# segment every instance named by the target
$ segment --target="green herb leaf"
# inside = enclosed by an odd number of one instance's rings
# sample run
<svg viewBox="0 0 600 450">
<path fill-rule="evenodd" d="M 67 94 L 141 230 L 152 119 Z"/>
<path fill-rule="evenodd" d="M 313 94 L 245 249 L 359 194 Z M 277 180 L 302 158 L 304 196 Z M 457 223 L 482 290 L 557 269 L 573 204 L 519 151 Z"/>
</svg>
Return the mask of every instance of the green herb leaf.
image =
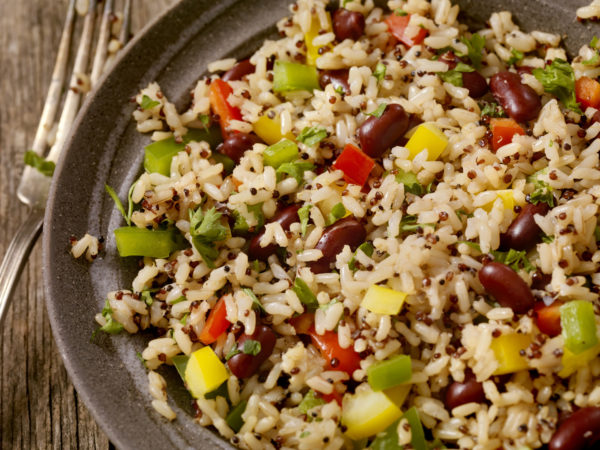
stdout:
<svg viewBox="0 0 600 450">
<path fill-rule="evenodd" d="M 190 233 L 192 237 L 192 242 L 197 251 L 198 251 L 209 268 L 214 268 L 214 261 L 218 256 L 218 251 L 215 246 L 214 242 L 221 241 L 227 237 L 227 227 L 221 224 L 221 219 L 222 213 L 218 212 L 214 207 L 204 213 L 200 205 L 196 211 L 189 210 L 190 222 Z"/>
<path fill-rule="evenodd" d="M 180 322 L 182 325 L 186 325 L 188 317 L 189 317 L 190 313 L 188 312 L 186 312 L 181 319 Z"/>
<path fill-rule="evenodd" d="M 428 226 L 435 228 L 435 224 L 429 223 L 417 223 L 417 216 L 415 215 L 406 214 L 401 218 L 400 228 L 400 232 L 413 232 L 418 230 L 419 228 L 422 229 Z"/>
<path fill-rule="evenodd" d="M 334 223 L 338 220 L 342 218 L 346 215 L 346 210 L 342 203 L 341 202 L 336 204 L 332 207 L 332 208 L 327 219 L 327 224 L 328 226 Z"/>
<path fill-rule="evenodd" d="M 253 305 L 254 306 L 259 310 L 266 313 L 266 312 L 262 304 L 258 298 L 250 288 L 244 288 L 243 291 L 252 299 Z"/>
<path fill-rule="evenodd" d="M 233 231 L 236 233 L 243 233 L 241 234 L 248 232 L 249 228 L 248 224 L 244 216 L 235 209 L 231 211 L 234 218 L 234 222 Z"/>
<path fill-rule="evenodd" d="M 204 129 L 208 130 L 209 126 L 210 128 L 211 121 L 210 116 L 206 114 L 200 114 L 198 118 L 200 122 L 201 122 Z"/>
<path fill-rule="evenodd" d="M 24 156 L 24 162 L 25 164 L 34 168 L 44 175 L 50 177 L 53 175 L 55 168 L 55 163 L 51 161 L 48 161 L 42 157 L 32 150 L 27 150 Z"/>
<path fill-rule="evenodd" d="M 112 318 L 113 311 L 110 305 L 109 300 L 107 299 L 101 313 L 104 318 L 108 321 L 103 326 L 98 329 L 110 334 L 117 334 L 124 329 L 123 325 L 118 322 Z"/>
<path fill-rule="evenodd" d="M 480 252 L 481 252 L 481 249 L 479 244 L 475 242 L 464 240 L 462 241 L 457 241 L 457 244 L 464 244 Z"/>
<path fill-rule="evenodd" d="M 484 37 L 476 33 L 468 39 L 464 37 L 460 40 L 468 47 L 468 56 L 471 62 L 476 69 L 480 69 L 483 56 L 483 50 L 485 46 L 486 41 Z"/>
<path fill-rule="evenodd" d="M 595 49 L 599 46 L 598 45 L 599 40 L 597 36 L 593 36 L 593 37 L 590 42 L 589 45 L 590 48 Z"/>
<path fill-rule="evenodd" d="M 384 112 L 387 105 L 386 103 L 383 103 L 379 105 L 377 109 L 376 109 L 370 113 L 365 113 L 365 115 L 373 116 L 377 118 L 380 118 Z"/>
<path fill-rule="evenodd" d="M 309 218 L 309 214 L 311 207 L 312 209 L 312 204 L 307 203 L 302 207 L 298 210 L 298 215 L 300 219 L 302 236 L 305 236 L 307 230 Z"/>
<path fill-rule="evenodd" d="M 256 224 L 255 231 L 256 231 L 260 229 L 264 226 L 265 222 L 265 218 L 264 214 L 262 210 L 263 202 L 262 202 L 252 205 L 247 205 L 247 210 L 252 213 L 257 221 L 257 226 Z"/>
<path fill-rule="evenodd" d="M 507 65 L 511 66 L 521 61 L 524 57 L 524 53 L 515 49 L 511 49 L 511 55 L 512 55 L 507 62 Z"/>
<path fill-rule="evenodd" d="M 248 354 L 254 356 L 258 355 L 260 353 L 261 349 L 261 343 L 258 341 L 250 339 L 246 339 L 248 340 L 244 341 L 243 350 L 242 350 L 244 354 Z"/>
<path fill-rule="evenodd" d="M 568 108 L 580 114 L 582 113 L 576 100 L 575 93 L 575 77 L 573 69 L 567 61 L 557 58 L 548 66 L 545 69 L 537 68 L 532 71 L 537 80 L 541 82 L 545 91 L 554 95 Z"/>
<path fill-rule="evenodd" d="M 481 111 L 481 116 L 486 116 L 499 118 L 500 117 L 508 117 L 503 109 L 498 103 L 492 102 L 483 102 L 479 104 Z"/>
<path fill-rule="evenodd" d="M 307 437 L 312 433 L 309 431 L 304 431 L 300 433 L 299 438 L 303 438 Z"/>
<path fill-rule="evenodd" d="M 144 367 L 148 367 L 146 365 L 146 361 L 143 357 L 141 353 L 139 351 L 135 353 L 137 357 L 141 362 L 144 366 Z"/>
<path fill-rule="evenodd" d="M 541 202 L 548 204 L 551 208 L 555 206 L 555 202 L 553 194 L 553 190 L 551 186 L 540 178 L 541 175 L 545 175 L 548 171 L 548 168 L 545 168 L 527 177 L 527 182 L 533 183 L 534 187 L 534 191 L 530 195 L 530 202 L 536 205 Z"/>
<path fill-rule="evenodd" d="M 582 61 L 582 64 L 587 65 L 598 65 L 598 64 L 600 61 L 600 54 L 599 56 L 598 52 L 595 52 L 593 56 L 590 59 Z"/>
<path fill-rule="evenodd" d="M 112 189 L 109 185 L 105 184 L 105 189 L 114 202 L 116 207 L 123 217 L 129 226 L 131 226 L 130 218 L 128 216 L 121 201 L 116 193 L 113 188 Z"/>
<path fill-rule="evenodd" d="M 317 396 L 315 392 L 312 389 L 307 392 L 302 400 L 298 406 L 299 410 L 302 414 L 308 415 L 308 412 L 312 409 L 318 406 L 323 405 L 326 403 L 323 399 Z"/>
<path fill-rule="evenodd" d="M 154 100 L 148 96 L 147 95 L 143 95 L 143 97 L 140 106 L 143 110 L 147 110 L 151 109 L 160 104 L 160 102 Z"/>
<path fill-rule="evenodd" d="M 516 271 L 520 270 L 521 268 L 528 272 L 535 270 L 535 266 L 530 262 L 526 255 L 526 250 L 519 251 L 511 249 L 507 252 L 495 251 L 491 251 L 490 253 L 493 257 L 495 261 L 505 264 L 509 266 Z"/>
<path fill-rule="evenodd" d="M 373 76 L 380 82 L 384 79 L 386 72 L 387 66 L 380 61 L 381 62 L 378 62 L 373 73 Z"/>
<path fill-rule="evenodd" d="M 237 344 L 234 344 L 227 354 L 225 356 L 225 360 L 227 361 L 236 355 L 242 353 L 242 351 L 238 349 Z"/>
<path fill-rule="evenodd" d="M 395 15 L 400 16 L 405 16 L 409 14 L 405 11 L 401 9 L 396 9 L 394 12 Z"/>
<path fill-rule="evenodd" d="M 186 297 L 183 295 L 173 300 L 167 301 L 167 304 L 172 305 L 174 305 L 186 300 Z"/>
<path fill-rule="evenodd" d="M 553 236 L 546 235 L 544 232 L 541 237 L 542 242 L 545 243 L 551 243 L 554 241 L 555 237 Z"/>
<path fill-rule="evenodd" d="M 315 168 L 314 164 L 300 160 L 294 162 L 282 163 L 277 169 L 275 174 L 280 175 L 286 174 L 296 179 L 298 186 L 302 186 L 304 183 L 304 175 L 305 171 L 312 170 Z"/>
<path fill-rule="evenodd" d="M 319 305 L 316 296 L 312 292 L 306 283 L 302 278 L 298 277 L 295 280 L 294 285 L 292 289 L 296 294 L 301 302 L 306 305 L 308 310 L 312 311 L 316 310 Z"/>
<path fill-rule="evenodd" d="M 405 192 L 408 192 L 418 196 L 422 196 L 424 192 L 424 188 L 418 181 L 416 174 L 412 172 L 406 172 L 401 169 L 397 169 L 398 173 L 396 174 L 395 178 L 398 183 L 404 184 L 405 188 Z"/>
<path fill-rule="evenodd" d="M 298 136 L 297 139 L 299 141 L 310 147 L 313 147 L 328 136 L 327 130 L 316 126 L 311 127 L 305 127 Z"/>
<path fill-rule="evenodd" d="M 335 92 L 341 96 L 344 96 L 345 92 L 344 87 L 342 85 L 338 85 L 335 89 Z"/>
<path fill-rule="evenodd" d="M 361 251 L 370 258 L 373 254 L 374 248 L 370 242 L 364 242 L 358 247 L 353 256 L 349 262 L 349 267 L 354 273 L 358 268 L 358 262 L 356 261 L 356 257 L 359 251 Z"/>
<path fill-rule="evenodd" d="M 467 72 L 473 72 L 475 69 L 463 63 L 459 62 L 454 69 L 443 72 L 438 72 L 438 74 L 442 80 L 449 83 L 459 87 L 463 87 L 463 82 L 462 73 Z"/>
<path fill-rule="evenodd" d="M 147 306 L 151 306 L 153 303 L 153 298 L 150 291 L 148 290 L 146 290 L 141 292 L 141 297 L 144 302 Z"/>
</svg>

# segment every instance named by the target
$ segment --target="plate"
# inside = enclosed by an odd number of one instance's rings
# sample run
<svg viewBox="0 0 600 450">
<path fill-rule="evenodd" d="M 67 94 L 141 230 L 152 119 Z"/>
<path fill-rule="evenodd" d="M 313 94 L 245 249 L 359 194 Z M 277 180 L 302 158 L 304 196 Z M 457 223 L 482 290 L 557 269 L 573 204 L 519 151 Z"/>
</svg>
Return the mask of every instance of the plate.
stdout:
<svg viewBox="0 0 600 450">
<path fill-rule="evenodd" d="M 115 188 L 121 198 L 126 198 L 128 188 L 141 172 L 143 149 L 150 137 L 138 133 L 130 116 L 135 106 L 129 100 L 151 81 L 157 81 L 170 100 L 182 109 L 189 100 L 189 92 L 210 61 L 230 56 L 239 58 L 249 55 L 266 38 L 276 34 L 274 23 L 286 15 L 291 0 L 182 0 L 161 16 L 134 39 L 80 113 L 54 176 L 44 226 L 44 278 L 48 311 L 55 339 L 68 372 L 79 394 L 110 439 L 117 447 L 125 449 L 154 448 L 182 448 L 223 449 L 232 447 L 215 433 L 194 423 L 189 397 L 173 368 L 164 367 L 160 372 L 167 378 L 169 402 L 177 413 L 177 419 L 170 423 L 152 409 L 146 371 L 136 355 L 150 338 L 150 334 L 108 336 L 101 333 L 92 342 L 90 338 L 96 327 L 94 315 L 102 308 L 106 292 L 129 286 L 138 266 L 134 258 L 119 259 L 111 231 L 122 224 L 122 219 L 104 188 L 105 183 Z M 527 30 L 537 29 L 568 34 L 567 44 L 572 53 L 591 39 L 593 25 L 576 25 L 575 9 L 587 1 L 511 0 L 488 2 L 481 0 L 460 0 L 470 21 L 484 21 L 500 4 L 513 12 L 516 21 Z M 72 258 L 69 252 L 69 236 L 81 236 L 86 233 L 106 237 L 106 251 L 92 264 Z"/>
</svg>

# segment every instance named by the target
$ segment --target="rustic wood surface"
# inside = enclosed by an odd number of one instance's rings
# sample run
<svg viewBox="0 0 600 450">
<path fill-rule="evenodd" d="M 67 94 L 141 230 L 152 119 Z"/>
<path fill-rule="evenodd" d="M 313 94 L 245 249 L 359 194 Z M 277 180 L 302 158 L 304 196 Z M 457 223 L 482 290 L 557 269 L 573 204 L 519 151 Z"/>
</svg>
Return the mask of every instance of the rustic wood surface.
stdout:
<svg viewBox="0 0 600 450">
<path fill-rule="evenodd" d="M 0 449 L 104 449 L 113 447 L 79 398 L 69 379 L 53 338 L 45 307 L 42 279 L 41 246 L 38 241 L 23 273 L 1 333 L 0 372 Z M 43 1 L 39 0 L 0 0 L 0 258 L 4 254 L 12 236 L 26 216 L 26 208 L 15 196 L 23 164 L 23 153 L 32 143 L 50 79 L 68 0 Z M 134 33 L 176 0 L 133 0 L 132 29 Z"/>
</svg>

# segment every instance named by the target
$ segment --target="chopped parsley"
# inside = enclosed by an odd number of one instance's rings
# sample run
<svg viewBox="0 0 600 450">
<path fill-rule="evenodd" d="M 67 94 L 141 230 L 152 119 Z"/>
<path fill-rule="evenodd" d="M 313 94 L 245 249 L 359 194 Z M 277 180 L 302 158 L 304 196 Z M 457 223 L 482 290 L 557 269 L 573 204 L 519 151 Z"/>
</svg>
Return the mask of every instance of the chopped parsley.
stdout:
<svg viewBox="0 0 600 450">
<path fill-rule="evenodd" d="M 147 95 L 143 95 L 142 100 L 140 104 L 140 106 L 143 110 L 147 110 L 151 109 L 160 104 L 160 102 L 154 100 L 148 96 Z"/>
<path fill-rule="evenodd" d="M 361 251 L 370 258 L 373 255 L 374 249 L 373 245 L 369 242 L 363 242 L 357 249 L 348 264 L 350 269 L 354 272 L 358 269 L 358 263 L 356 259 L 358 252 Z"/>
<path fill-rule="evenodd" d="M 306 235 L 308 225 L 310 209 L 311 209 L 313 205 L 308 203 L 307 203 L 298 210 L 298 215 L 300 219 L 302 236 Z"/>
<path fill-rule="evenodd" d="M 313 147 L 328 136 L 326 129 L 314 126 L 312 127 L 305 127 L 298 136 L 297 139 L 300 142 L 310 147 Z"/>
<path fill-rule="evenodd" d="M 599 40 L 597 36 L 594 35 L 589 44 L 589 47 L 595 49 L 598 47 Z"/>
<path fill-rule="evenodd" d="M 258 355 L 261 351 L 261 343 L 258 341 L 251 339 L 247 339 L 244 343 L 242 351 L 245 355 L 246 354 L 254 356 Z"/>
<path fill-rule="evenodd" d="M 418 181 L 416 174 L 412 172 L 406 172 L 401 169 L 398 169 L 398 173 L 396 174 L 395 178 L 398 183 L 404 184 L 405 188 L 405 192 L 408 192 L 415 195 L 420 196 L 425 192 L 425 189 Z"/>
<path fill-rule="evenodd" d="M 293 162 L 287 162 L 280 165 L 277 169 L 275 174 L 280 175 L 286 174 L 296 179 L 299 186 L 301 186 L 304 182 L 304 173 L 309 170 L 313 170 L 315 166 L 312 163 L 300 160 Z"/>
<path fill-rule="evenodd" d="M 123 330 L 124 326 L 112 318 L 113 311 L 111 307 L 108 299 L 106 299 L 105 304 L 101 312 L 102 317 L 106 320 L 106 323 L 93 332 L 91 338 L 92 340 L 98 331 L 102 331 L 111 334 L 117 334 Z"/>
<path fill-rule="evenodd" d="M 227 361 L 236 355 L 242 353 L 241 350 L 238 349 L 237 345 L 233 345 L 231 349 L 229 351 L 225 356 L 225 360 Z"/>
<path fill-rule="evenodd" d="M 218 212 L 214 207 L 204 213 L 200 207 L 195 211 L 189 210 L 190 226 L 190 233 L 192 237 L 192 242 L 197 251 L 198 251 L 209 268 L 215 268 L 214 262 L 219 253 L 215 246 L 215 242 L 221 241 L 227 238 L 228 228 L 221 224 L 221 219 L 222 213 Z"/>
<path fill-rule="evenodd" d="M 338 220 L 342 218 L 346 215 L 346 210 L 342 203 L 341 202 L 334 205 L 329 214 L 327 222 L 327 225 L 330 225 L 334 223 Z"/>
<path fill-rule="evenodd" d="M 257 230 L 263 227 L 265 223 L 265 218 L 264 214 L 262 210 L 263 202 L 262 202 L 252 205 L 247 205 L 247 210 L 254 215 L 255 219 L 257 220 L 257 224 L 255 228 L 255 230 Z"/>
<path fill-rule="evenodd" d="M 597 65 L 600 61 L 600 55 L 597 53 L 599 52 L 595 52 L 593 56 L 590 59 L 582 61 L 582 64 L 587 65 Z"/>
<path fill-rule="evenodd" d="M 524 57 L 524 53 L 515 49 L 511 49 L 511 55 L 512 55 L 507 62 L 507 65 L 511 66 L 521 61 Z"/>
<path fill-rule="evenodd" d="M 373 73 L 373 75 L 380 83 L 384 78 L 386 73 L 386 69 L 387 69 L 386 65 L 381 62 L 378 62 Z"/>
<path fill-rule="evenodd" d="M 265 312 L 265 310 L 262 304 L 258 298 L 250 288 L 244 288 L 243 290 L 252 300 L 253 306 L 257 308 L 259 310 L 263 312 Z"/>
<path fill-rule="evenodd" d="M 490 254 L 496 262 L 502 263 L 510 267 L 516 271 L 522 269 L 528 272 L 535 270 L 535 266 L 530 262 L 526 255 L 526 250 L 518 251 L 510 248 L 507 252 L 493 250 L 489 252 Z M 480 244 L 470 241 L 458 241 L 458 243 L 465 244 L 474 249 L 481 252 Z"/>
<path fill-rule="evenodd" d="M 417 216 L 415 215 L 405 214 L 402 218 L 400 224 L 400 233 L 407 232 L 413 232 L 428 226 L 435 228 L 435 224 L 430 223 L 426 223 L 422 224 L 417 222 Z"/>
<path fill-rule="evenodd" d="M 342 85 L 338 85 L 335 89 L 335 92 L 341 96 L 343 96 L 345 93 L 344 87 Z"/>
<path fill-rule="evenodd" d="M 551 243 L 554 241 L 555 237 L 553 236 L 546 235 L 544 232 L 541 237 L 542 242 L 545 243 Z"/>
<path fill-rule="evenodd" d="M 476 69 L 480 69 L 483 56 L 483 50 L 485 46 L 486 41 L 484 37 L 476 33 L 469 39 L 462 37 L 461 41 L 467 46 L 468 51 L 467 55 L 473 65 Z"/>
<path fill-rule="evenodd" d="M 310 436 L 311 432 L 309 431 L 304 431 L 300 433 L 299 438 L 304 438 Z"/>
<path fill-rule="evenodd" d="M 551 186 L 540 178 L 541 175 L 545 175 L 548 171 L 548 168 L 545 168 L 527 177 L 527 182 L 533 183 L 534 187 L 534 191 L 530 195 L 530 202 L 536 205 L 541 202 L 548 204 L 551 208 L 555 206 L 555 200 L 553 194 L 553 190 Z"/>
<path fill-rule="evenodd" d="M 401 9 L 396 9 L 394 12 L 395 15 L 400 16 L 407 16 L 408 14 L 407 12 Z"/>
<path fill-rule="evenodd" d="M 576 100 L 575 91 L 575 77 L 573 69 L 567 61 L 557 58 L 548 66 L 543 69 L 539 68 L 533 69 L 532 73 L 543 86 L 545 91 L 554 95 L 568 108 L 580 114 L 582 113 Z"/>
<path fill-rule="evenodd" d="M 32 150 L 27 150 L 24 156 L 24 162 L 25 164 L 34 168 L 44 175 L 50 177 L 53 175 L 55 168 L 55 162 L 49 161 L 42 157 Z"/>
<path fill-rule="evenodd" d="M 208 130 L 211 120 L 209 115 L 205 114 L 201 114 L 198 118 L 200 122 L 201 122 L 204 129 Z"/>
<path fill-rule="evenodd" d="M 483 102 L 479 104 L 481 111 L 481 115 L 484 116 L 494 117 L 498 118 L 507 116 L 503 109 L 498 103 L 494 102 Z"/>
<path fill-rule="evenodd" d="M 153 303 L 153 298 L 150 291 L 148 290 L 146 290 L 141 292 L 141 297 L 144 302 L 147 306 L 151 306 Z"/>
<path fill-rule="evenodd" d="M 365 113 L 366 115 L 373 116 L 377 118 L 380 118 L 383 114 L 387 105 L 386 103 L 382 103 L 382 104 L 378 106 L 379 107 L 370 113 Z"/>
<path fill-rule="evenodd" d="M 438 72 L 438 74 L 442 80 L 449 83 L 462 88 L 463 84 L 462 73 L 467 72 L 473 72 L 475 69 L 469 65 L 459 62 L 454 69 L 443 72 Z"/>
<path fill-rule="evenodd" d="M 298 406 L 301 413 L 307 415 L 310 410 L 318 406 L 323 405 L 326 403 L 323 399 L 317 396 L 315 392 L 312 389 L 307 392 L 302 400 Z"/>
<path fill-rule="evenodd" d="M 317 309 L 319 305 L 316 296 L 312 292 L 306 283 L 302 278 L 298 277 L 295 280 L 294 285 L 292 289 L 296 294 L 301 302 L 306 305 L 307 309 L 313 311 Z"/>
</svg>

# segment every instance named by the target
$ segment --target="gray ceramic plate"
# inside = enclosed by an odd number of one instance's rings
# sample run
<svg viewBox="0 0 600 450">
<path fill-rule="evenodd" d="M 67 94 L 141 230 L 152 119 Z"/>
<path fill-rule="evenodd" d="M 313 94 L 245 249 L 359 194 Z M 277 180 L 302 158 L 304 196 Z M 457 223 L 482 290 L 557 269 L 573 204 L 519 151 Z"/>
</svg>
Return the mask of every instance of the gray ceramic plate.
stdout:
<svg viewBox="0 0 600 450">
<path fill-rule="evenodd" d="M 143 349 L 149 336 L 98 336 L 92 344 L 90 337 L 95 328 L 94 314 L 101 309 L 107 291 L 129 286 L 136 270 L 136 261 L 117 258 L 111 231 L 123 221 L 104 191 L 105 183 L 117 188 L 121 198 L 125 198 L 127 188 L 140 173 L 144 145 L 148 144 L 148 136 L 139 136 L 130 118 L 134 107 L 128 100 L 150 82 L 156 80 L 166 94 L 181 107 L 189 100 L 189 90 L 205 71 L 207 62 L 228 56 L 243 57 L 258 47 L 263 40 L 274 33 L 274 22 L 287 14 L 289 0 L 183 0 L 159 18 L 134 40 L 116 66 L 83 109 L 56 172 L 47 211 L 44 233 L 44 263 L 48 310 L 55 338 L 68 371 L 78 392 L 112 441 L 120 448 L 231 448 L 214 433 L 193 424 L 190 412 L 190 398 L 173 371 L 166 367 L 163 372 L 170 386 L 169 397 L 178 414 L 177 420 L 168 424 L 150 406 L 146 372 L 135 353 Z M 575 8 L 589 2 L 585 0 L 508 0 L 502 1 L 460 0 L 467 17 L 476 21 L 484 21 L 493 10 L 503 7 L 513 11 L 516 21 L 528 30 L 541 29 L 568 35 L 567 44 L 572 52 L 592 37 L 592 30 L 575 22 Z M 89 231 L 95 236 L 107 236 L 106 253 L 92 264 L 72 258 L 68 252 L 70 235 L 80 236 Z"/>
</svg>

